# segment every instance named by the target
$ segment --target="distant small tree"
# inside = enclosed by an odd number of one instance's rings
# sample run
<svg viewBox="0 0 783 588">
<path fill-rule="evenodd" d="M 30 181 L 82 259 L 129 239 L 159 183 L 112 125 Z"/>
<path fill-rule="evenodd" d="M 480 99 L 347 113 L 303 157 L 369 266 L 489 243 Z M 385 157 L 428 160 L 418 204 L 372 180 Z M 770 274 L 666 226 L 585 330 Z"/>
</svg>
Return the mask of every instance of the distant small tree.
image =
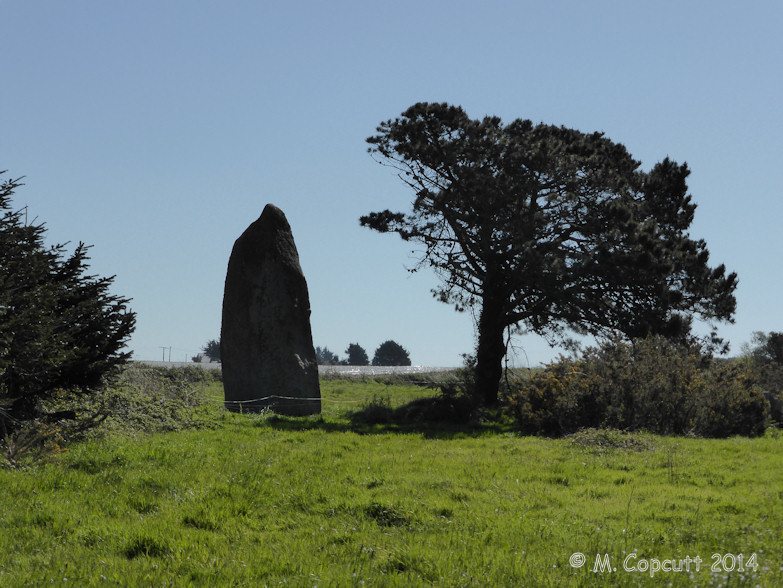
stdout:
<svg viewBox="0 0 783 588">
<path fill-rule="evenodd" d="M 336 365 L 340 363 L 338 356 L 332 352 L 326 347 L 320 347 L 316 346 L 315 351 L 317 363 L 319 365 Z"/>
<path fill-rule="evenodd" d="M 366 350 L 357 343 L 353 343 L 348 346 L 345 352 L 347 356 L 345 363 L 346 365 L 357 366 L 365 366 L 369 365 L 369 358 Z"/>
<path fill-rule="evenodd" d="M 383 343 L 376 349 L 372 363 L 375 366 L 410 366 L 411 362 L 408 351 L 393 340 L 388 340 Z"/>
<path fill-rule="evenodd" d="M 135 326 L 135 314 L 127 308 L 129 299 L 109 293 L 114 277 L 102 278 L 87 274 L 88 247 L 80 242 L 71 255 L 66 255 L 65 245 L 45 246 L 45 224 L 28 224 L 23 213 L 11 207 L 11 198 L 16 188 L 22 185 L 18 180 L 6 180 L 0 184 L 0 410 L 0 432 L 5 425 L 3 414 L 12 417 L 9 422 L 36 418 L 40 414 L 39 402 L 62 390 L 83 394 L 97 389 L 115 372 L 114 368 L 126 362 L 131 354 L 123 349 Z"/>
<path fill-rule="evenodd" d="M 216 340 L 212 339 L 207 342 L 202 348 L 203 354 L 209 357 L 211 361 L 217 362 L 221 362 L 221 354 L 220 339 Z"/>
</svg>

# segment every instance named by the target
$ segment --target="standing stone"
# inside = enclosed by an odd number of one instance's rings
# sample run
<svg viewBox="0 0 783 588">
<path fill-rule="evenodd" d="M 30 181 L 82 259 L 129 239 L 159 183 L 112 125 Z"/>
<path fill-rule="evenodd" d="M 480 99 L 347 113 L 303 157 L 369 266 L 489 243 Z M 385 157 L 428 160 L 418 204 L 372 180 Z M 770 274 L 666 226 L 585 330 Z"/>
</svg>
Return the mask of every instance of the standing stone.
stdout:
<svg viewBox="0 0 783 588">
<path fill-rule="evenodd" d="M 290 226 L 283 212 L 273 204 L 267 204 L 259 218 L 236 240 L 229 261 L 225 284 L 222 315 L 221 354 L 226 407 L 233 411 L 257 412 L 267 406 L 278 413 L 290 415 L 320 414 L 321 406 L 317 363 L 311 335 L 309 294 Z"/>
</svg>

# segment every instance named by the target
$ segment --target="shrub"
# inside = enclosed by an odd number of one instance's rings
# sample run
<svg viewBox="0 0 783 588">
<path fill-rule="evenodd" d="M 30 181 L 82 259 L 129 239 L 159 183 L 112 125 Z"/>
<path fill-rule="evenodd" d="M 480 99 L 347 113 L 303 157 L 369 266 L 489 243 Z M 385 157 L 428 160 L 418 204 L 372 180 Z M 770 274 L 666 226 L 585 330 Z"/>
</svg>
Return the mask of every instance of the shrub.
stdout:
<svg viewBox="0 0 783 588">
<path fill-rule="evenodd" d="M 693 347 L 672 344 L 661 338 L 652 337 L 628 343 L 614 341 L 589 349 L 578 359 L 562 357 L 542 371 L 531 375 L 527 383 L 508 398 L 508 406 L 520 428 L 525 434 L 562 435 L 591 427 L 649 431 L 660 434 L 692 434 L 711 437 L 721 437 L 738 434 L 749 435 L 762 434 L 767 423 L 768 404 L 757 385 L 751 371 L 736 365 L 716 365 Z"/>
<path fill-rule="evenodd" d="M 220 371 L 204 369 L 193 366 L 181 368 L 153 367 L 137 364 L 131 364 L 120 371 L 115 381 L 88 398 L 76 398 L 73 403 L 65 406 L 74 407 L 81 414 L 95 414 L 93 429 L 75 432 L 69 429 L 63 430 L 69 439 L 77 438 L 85 434 L 96 435 L 111 431 L 120 432 L 147 432 L 168 431 L 207 426 L 217 410 L 219 403 L 211 402 L 206 393 L 206 385 L 220 380 Z"/>
<path fill-rule="evenodd" d="M 783 333 L 777 332 L 764 333 L 760 332 L 754 332 L 752 339 L 754 346 L 745 345 L 744 356 L 743 360 L 754 372 L 770 406 L 770 420 L 778 426 L 783 425 Z"/>
<path fill-rule="evenodd" d="M 722 365 L 714 367 L 707 375 L 707 388 L 710 392 L 703 396 L 697 408 L 694 420 L 694 430 L 700 435 L 707 437 L 725 437 L 733 435 L 762 435 L 768 423 L 769 415 L 769 403 L 757 385 L 753 372 L 746 369 L 739 365 Z"/>
<path fill-rule="evenodd" d="M 586 369 L 594 375 L 592 386 L 598 393 L 596 400 L 603 419 L 601 425 L 630 430 L 646 429 L 663 434 L 681 434 L 689 431 L 694 415 L 695 407 L 688 399 L 694 400 L 703 394 L 705 383 L 699 372 L 705 363 L 699 351 L 691 347 L 671 344 L 662 338 L 649 338 L 628 344 L 616 341 L 588 351 L 586 355 Z"/>
<path fill-rule="evenodd" d="M 584 370 L 584 363 L 562 357 L 558 362 L 549 365 L 545 370 L 533 373 L 519 392 L 508 397 L 508 403 L 512 413 L 523 433 L 556 436 L 574 432 L 584 427 L 597 426 L 597 416 L 591 408 L 595 401 L 590 396 L 591 388 L 588 384 L 588 375 Z"/>
</svg>

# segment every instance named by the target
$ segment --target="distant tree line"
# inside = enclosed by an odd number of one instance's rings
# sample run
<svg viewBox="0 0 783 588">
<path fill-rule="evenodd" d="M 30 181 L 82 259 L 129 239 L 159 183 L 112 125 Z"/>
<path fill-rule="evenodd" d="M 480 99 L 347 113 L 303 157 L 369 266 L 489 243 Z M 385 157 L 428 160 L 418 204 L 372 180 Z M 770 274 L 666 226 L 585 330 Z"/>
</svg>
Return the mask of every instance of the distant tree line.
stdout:
<svg viewBox="0 0 783 588">
<path fill-rule="evenodd" d="M 346 358 L 341 360 L 338 356 L 325 347 L 316 347 L 316 357 L 319 365 L 333 365 L 366 366 L 371 364 L 375 366 L 411 366 L 409 352 L 399 344 L 392 340 L 387 340 L 379 345 L 375 352 L 371 363 L 365 349 L 357 343 L 351 343 L 345 351 Z"/>
<path fill-rule="evenodd" d="M 387 340 L 379 345 L 375 352 L 371 363 L 366 350 L 359 343 L 351 343 L 345 351 L 346 357 L 342 359 L 326 347 L 315 347 L 317 363 L 321 365 L 332 365 L 365 366 L 372 364 L 374 366 L 411 366 L 409 352 L 399 344 L 392 340 Z M 214 362 L 221 362 L 220 345 L 220 340 L 210 339 L 201 349 L 201 353 L 192 357 L 192 362 L 202 362 L 206 358 Z"/>
</svg>

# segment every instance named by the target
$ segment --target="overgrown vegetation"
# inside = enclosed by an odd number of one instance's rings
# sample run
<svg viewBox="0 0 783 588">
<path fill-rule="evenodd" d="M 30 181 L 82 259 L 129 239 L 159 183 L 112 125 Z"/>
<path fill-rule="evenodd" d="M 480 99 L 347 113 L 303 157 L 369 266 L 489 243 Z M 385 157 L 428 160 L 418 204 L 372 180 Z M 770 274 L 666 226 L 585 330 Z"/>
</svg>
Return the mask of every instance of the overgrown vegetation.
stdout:
<svg viewBox="0 0 783 588">
<path fill-rule="evenodd" d="M 779 426 L 783 423 L 783 333 L 777 332 L 764 333 L 755 331 L 752 338 L 752 343 L 744 347 L 744 363 L 746 368 L 752 370 L 756 376 L 760 386 L 770 404 L 770 420 Z"/>
<path fill-rule="evenodd" d="M 759 387 L 756 372 L 740 362 L 717 362 L 703 356 L 697 348 L 672 344 L 659 336 L 626 343 L 615 341 L 589 349 L 578 357 L 563 357 L 531 376 L 528 382 L 508 398 L 510 409 L 523 433 L 560 436 L 586 428 L 612 428 L 631 431 L 644 430 L 660 434 L 691 435 L 710 437 L 727 437 L 733 435 L 762 435 L 769 423 L 769 403 Z"/>
<path fill-rule="evenodd" d="M 99 434 L 114 432 L 120 433 L 161 432 L 208 426 L 214 418 L 216 406 L 214 395 L 218 390 L 222 393 L 220 370 L 203 369 L 195 366 L 180 368 L 150 367 L 134 363 L 122 371 L 116 384 L 91 399 L 88 408 L 94 408 L 107 417 Z"/>
<path fill-rule="evenodd" d="M 0 463 L 7 467 L 18 468 L 52 458 L 62 451 L 67 443 L 91 438 L 104 438 L 108 436 L 135 436 L 141 433 L 152 433 L 213 426 L 219 414 L 218 407 L 220 403 L 215 394 L 222 394 L 219 370 L 205 370 L 197 367 L 175 368 L 153 367 L 130 363 L 116 375 L 111 384 L 88 395 L 59 391 L 40 406 L 44 414 L 59 416 L 57 420 L 48 423 L 40 419 L 17 423 L 14 429 L 0 438 Z"/>
</svg>

